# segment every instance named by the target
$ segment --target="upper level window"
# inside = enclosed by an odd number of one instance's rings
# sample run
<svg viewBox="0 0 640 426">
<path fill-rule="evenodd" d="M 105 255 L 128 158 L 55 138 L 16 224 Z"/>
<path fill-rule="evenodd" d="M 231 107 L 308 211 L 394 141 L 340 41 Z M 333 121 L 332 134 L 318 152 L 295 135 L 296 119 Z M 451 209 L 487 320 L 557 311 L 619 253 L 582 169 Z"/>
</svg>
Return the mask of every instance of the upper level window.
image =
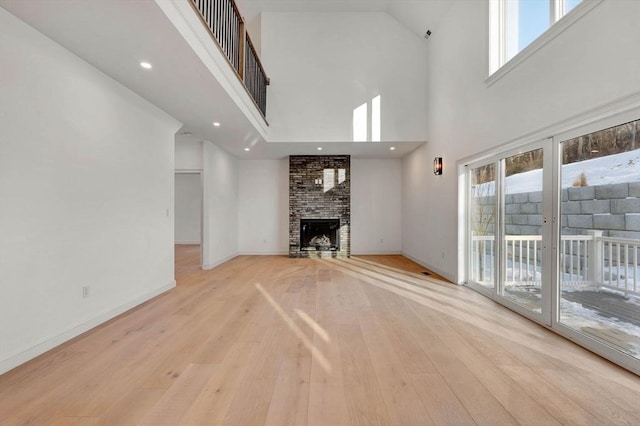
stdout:
<svg viewBox="0 0 640 426">
<path fill-rule="evenodd" d="M 490 73 L 493 73 L 546 32 L 549 28 L 584 0 L 490 0 L 490 40 L 491 46 Z"/>
</svg>

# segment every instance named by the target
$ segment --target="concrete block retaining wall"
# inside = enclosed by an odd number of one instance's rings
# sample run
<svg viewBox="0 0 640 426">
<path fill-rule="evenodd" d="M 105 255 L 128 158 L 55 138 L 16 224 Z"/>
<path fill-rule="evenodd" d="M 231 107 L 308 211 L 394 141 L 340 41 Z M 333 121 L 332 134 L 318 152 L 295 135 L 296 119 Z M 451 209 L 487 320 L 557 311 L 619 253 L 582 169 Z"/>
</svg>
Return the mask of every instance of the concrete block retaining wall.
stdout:
<svg viewBox="0 0 640 426">
<path fill-rule="evenodd" d="M 632 182 L 606 185 L 566 188 L 562 190 L 561 223 L 563 234 L 584 235 L 586 230 L 594 229 L 603 231 L 603 236 L 623 238 L 640 239 L 640 182 Z M 540 234 L 542 222 L 542 191 L 525 193 L 509 194 L 505 196 L 505 224 L 507 235 L 533 235 Z M 475 226 L 478 232 L 483 226 L 490 235 L 495 231 L 492 225 L 487 225 L 494 217 L 495 196 L 488 196 L 477 199 L 479 205 L 475 212 L 475 221 L 485 225 Z"/>
<path fill-rule="evenodd" d="M 561 225 L 563 235 L 587 235 L 587 230 L 600 230 L 605 237 L 636 239 L 640 240 L 640 182 L 568 188 L 562 190 Z M 542 191 L 525 193 L 511 194 L 505 195 L 505 230 L 508 235 L 540 235 L 542 223 Z M 495 232 L 494 225 L 490 224 L 495 216 L 495 196 L 477 198 L 478 203 L 474 213 L 476 222 L 480 223 L 473 228 L 477 234 L 491 235 Z M 572 264 L 586 266 L 585 250 L 580 250 L 580 255 L 574 254 L 572 259 L 566 254 L 565 266 L 573 260 Z M 520 259 L 517 246 L 509 255 L 515 260 Z M 573 242 L 573 253 L 578 253 L 577 243 Z M 541 248 L 537 252 L 537 259 L 541 259 Z M 608 261 L 608 253 L 604 254 Z M 564 247 L 565 253 L 569 249 Z"/>
</svg>

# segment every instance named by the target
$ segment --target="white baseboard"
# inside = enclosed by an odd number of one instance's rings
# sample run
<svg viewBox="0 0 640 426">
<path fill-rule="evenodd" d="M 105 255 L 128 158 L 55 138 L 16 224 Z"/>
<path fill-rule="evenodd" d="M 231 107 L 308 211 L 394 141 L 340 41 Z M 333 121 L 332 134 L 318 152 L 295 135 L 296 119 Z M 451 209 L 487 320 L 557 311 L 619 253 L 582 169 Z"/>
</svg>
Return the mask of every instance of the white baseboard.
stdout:
<svg viewBox="0 0 640 426">
<path fill-rule="evenodd" d="M 203 262 L 202 268 L 205 270 L 209 270 L 214 268 L 238 256 L 239 254 L 237 251 L 236 253 L 226 256 L 215 261 L 211 263 L 205 264 Z"/>
<path fill-rule="evenodd" d="M 400 253 L 405 257 L 422 266 L 434 272 L 450 281 L 450 282 L 455 283 L 455 278 L 450 275 L 449 273 L 444 271 L 425 262 L 410 255 L 405 252 Z"/>
<path fill-rule="evenodd" d="M 176 281 L 174 280 L 167 284 L 126 303 L 75 326 L 55 336 L 49 337 L 30 347 L 21 350 L 5 359 L 0 361 L 0 374 L 4 373 L 76 337 L 85 332 L 90 330 L 127 311 L 153 298 L 176 287 Z"/>
</svg>

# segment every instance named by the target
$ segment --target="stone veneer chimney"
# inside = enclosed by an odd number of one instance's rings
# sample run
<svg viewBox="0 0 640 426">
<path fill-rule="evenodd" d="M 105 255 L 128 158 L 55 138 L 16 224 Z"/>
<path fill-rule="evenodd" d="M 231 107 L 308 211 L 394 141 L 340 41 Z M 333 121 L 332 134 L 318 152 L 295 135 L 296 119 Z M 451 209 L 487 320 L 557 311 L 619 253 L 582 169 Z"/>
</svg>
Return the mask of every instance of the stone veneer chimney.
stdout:
<svg viewBox="0 0 640 426">
<path fill-rule="evenodd" d="M 341 156 L 290 156 L 289 181 L 289 257 L 350 257 L 350 155 Z M 339 251 L 309 251 L 301 250 L 300 233 L 300 219 L 340 219 L 340 237 Z"/>
</svg>

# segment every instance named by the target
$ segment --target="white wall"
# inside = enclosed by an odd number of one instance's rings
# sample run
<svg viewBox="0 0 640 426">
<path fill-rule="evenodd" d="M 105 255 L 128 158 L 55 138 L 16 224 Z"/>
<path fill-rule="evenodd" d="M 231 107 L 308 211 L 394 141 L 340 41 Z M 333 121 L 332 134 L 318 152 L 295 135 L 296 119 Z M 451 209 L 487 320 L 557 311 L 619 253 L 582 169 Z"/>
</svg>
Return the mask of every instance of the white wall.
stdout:
<svg viewBox="0 0 640 426">
<path fill-rule="evenodd" d="M 202 170 L 203 166 L 203 148 L 202 146 L 203 142 L 198 140 L 184 140 L 177 135 L 175 145 L 175 170 Z"/>
<path fill-rule="evenodd" d="M 401 160 L 373 160 L 351 159 L 351 242 L 353 254 L 389 254 L 401 252 Z M 288 254 L 288 210 L 289 174 L 288 159 L 280 160 L 244 160 L 239 162 L 239 250 L 241 254 Z"/>
<path fill-rule="evenodd" d="M 400 159 L 379 160 L 351 159 L 351 254 L 396 254 L 401 252 L 402 246 L 401 211 L 402 165 Z"/>
<path fill-rule="evenodd" d="M 428 143 L 403 160 L 403 252 L 447 277 L 454 280 L 456 271 L 457 197 L 456 161 L 487 149 L 522 137 L 637 92 L 640 87 L 640 55 L 632 54 L 640 44 L 640 35 L 637 18 L 640 14 L 640 2 L 606 0 L 588 14 L 489 88 L 484 82 L 488 74 L 487 2 L 455 2 L 438 31 L 428 40 Z M 444 157 L 444 175 L 438 178 L 431 173 L 434 156 Z"/>
<path fill-rule="evenodd" d="M 9 369 L 174 286 L 173 211 L 174 136 L 180 124 L 138 96 L 0 8 L 0 55 L 2 59 L 0 111 L 0 373 Z M 82 286 L 89 286 L 89 298 L 82 298 Z"/>
<path fill-rule="evenodd" d="M 200 244 L 201 236 L 202 201 L 203 197 L 201 178 L 201 173 L 175 173 L 175 208 L 174 212 L 175 222 L 175 244 Z"/>
<path fill-rule="evenodd" d="M 280 160 L 249 160 L 239 161 L 239 249 L 241 254 L 288 254 L 289 245 L 289 159 L 285 158 Z"/>
<path fill-rule="evenodd" d="M 262 42 L 262 59 L 271 81 L 267 110 L 270 124 L 270 140 L 276 142 L 353 141 L 352 127 L 353 109 L 381 94 L 381 137 L 383 141 L 426 141 L 426 41 L 407 30 L 386 13 L 276 13 L 266 12 L 261 16 Z"/>
<path fill-rule="evenodd" d="M 247 33 L 248 32 L 254 47 L 260 58 L 262 58 L 261 47 L 262 43 L 261 36 L 262 32 L 261 25 L 261 14 L 259 13 L 250 19 L 245 22 L 246 28 Z"/>
<path fill-rule="evenodd" d="M 204 194 L 203 205 L 203 269 L 210 269 L 238 255 L 238 160 L 211 142 L 205 141 L 203 145 L 203 190 Z"/>
<path fill-rule="evenodd" d="M 444 174 L 438 177 L 433 174 L 433 157 L 443 155 L 442 151 L 434 149 L 428 142 L 402 160 L 402 251 L 404 255 L 435 271 L 450 280 L 454 280 L 453 269 L 449 269 L 450 263 L 446 263 L 447 257 L 452 261 L 456 248 L 457 235 L 456 220 L 456 208 L 455 165 L 448 156 L 444 160 Z"/>
</svg>

